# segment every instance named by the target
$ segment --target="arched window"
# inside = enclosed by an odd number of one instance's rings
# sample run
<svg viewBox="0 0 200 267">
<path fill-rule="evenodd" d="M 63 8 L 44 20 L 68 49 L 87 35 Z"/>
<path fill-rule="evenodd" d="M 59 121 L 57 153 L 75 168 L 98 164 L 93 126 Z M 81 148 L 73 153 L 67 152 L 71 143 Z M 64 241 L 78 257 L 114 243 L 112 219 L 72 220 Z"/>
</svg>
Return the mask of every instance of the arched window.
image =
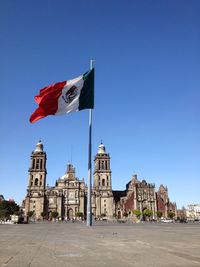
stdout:
<svg viewBox="0 0 200 267">
<path fill-rule="evenodd" d="M 40 175 L 40 186 L 42 186 L 42 175 Z"/>
<path fill-rule="evenodd" d="M 38 186 L 38 178 L 36 178 L 35 181 L 35 186 Z"/>
<path fill-rule="evenodd" d="M 102 161 L 101 166 L 102 169 L 104 169 L 104 161 Z"/>
<path fill-rule="evenodd" d="M 39 169 L 39 159 L 36 159 L 36 169 Z"/>
<path fill-rule="evenodd" d="M 102 179 L 102 186 L 105 186 L 105 179 Z"/>
<path fill-rule="evenodd" d="M 33 186 L 33 175 L 31 175 L 31 186 Z"/>
<path fill-rule="evenodd" d="M 105 164 L 106 165 L 105 167 L 106 171 L 108 168 L 108 163 L 106 159 Z"/>
<path fill-rule="evenodd" d="M 35 159 L 33 159 L 33 167 L 35 170 L 35 166 L 36 162 Z"/>
</svg>

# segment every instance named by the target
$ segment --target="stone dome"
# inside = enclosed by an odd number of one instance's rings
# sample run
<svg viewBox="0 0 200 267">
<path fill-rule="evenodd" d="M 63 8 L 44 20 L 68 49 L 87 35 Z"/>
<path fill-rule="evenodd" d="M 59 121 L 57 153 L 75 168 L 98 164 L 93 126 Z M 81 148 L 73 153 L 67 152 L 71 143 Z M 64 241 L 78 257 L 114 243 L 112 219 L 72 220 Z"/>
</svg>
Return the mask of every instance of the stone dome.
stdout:
<svg viewBox="0 0 200 267">
<path fill-rule="evenodd" d="M 38 153 L 36 152 L 43 152 L 43 145 L 40 139 L 39 141 L 36 145 L 36 147 L 34 151 L 34 152 Z"/>
<path fill-rule="evenodd" d="M 98 148 L 98 154 L 102 154 L 106 153 L 106 150 L 104 145 L 101 141 L 101 143 Z"/>
</svg>

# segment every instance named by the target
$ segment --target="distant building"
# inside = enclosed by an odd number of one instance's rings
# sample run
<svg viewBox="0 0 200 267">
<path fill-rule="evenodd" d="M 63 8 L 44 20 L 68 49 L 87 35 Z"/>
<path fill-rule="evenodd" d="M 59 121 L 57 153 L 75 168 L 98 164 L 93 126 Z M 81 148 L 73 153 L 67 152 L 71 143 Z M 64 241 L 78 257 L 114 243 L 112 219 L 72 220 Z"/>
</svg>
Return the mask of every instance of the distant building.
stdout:
<svg viewBox="0 0 200 267">
<path fill-rule="evenodd" d="M 168 217 L 169 212 L 173 212 L 176 218 L 177 216 L 177 207 L 175 202 L 171 203 L 168 194 L 168 188 L 162 185 L 160 185 L 159 189 L 156 195 L 157 195 L 157 209 L 162 212 L 162 216 L 166 218 Z"/>
<path fill-rule="evenodd" d="M 168 212 L 173 210 L 176 215 L 176 204 L 169 201 L 168 192 L 167 188 L 161 185 L 157 193 L 155 189 L 155 184 L 145 182 L 145 180 L 139 181 L 137 175 L 133 175 L 131 181 L 126 185 L 126 189 L 121 191 L 112 190 L 112 184 L 110 164 L 110 156 L 106 151 L 105 146 L 101 143 L 98 148 L 98 151 L 94 160 L 94 170 L 92 196 L 92 212 L 95 218 L 103 217 L 112 218 L 115 216 L 120 219 L 125 216 L 132 217 L 133 215 L 133 210 L 141 210 L 141 218 L 144 218 L 143 213 L 146 208 L 152 211 L 152 218 L 156 219 L 158 210 L 162 211 L 163 217 L 168 217 Z M 81 213 L 86 217 L 87 191 L 87 187 L 83 178 L 82 180 L 76 177 L 75 170 L 72 164 L 69 163 L 65 174 L 56 181 L 55 186 L 51 187 L 46 184 L 46 176 L 47 172 L 46 167 L 46 154 L 43 150 L 43 144 L 38 142 L 35 149 L 32 153 L 29 171 L 27 194 L 24 201 L 24 206 L 25 214 L 27 215 L 29 211 L 34 211 L 34 215 L 36 219 L 40 219 L 43 212 L 50 218 L 53 211 L 58 212 L 59 217 L 63 219 L 66 218 L 71 219 L 76 217 L 76 215 Z"/>
<path fill-rule="evenodd" d="M 193 220 L 197 219 L 200 220 L 200 204 L 190 204 L 187 206 L 186 213 L 187 217 L 189 220 Z"/>
<path fill-rule="evenodd" d="M 181 209 L 177 209 L 177 219 L 180 220 L 186 220 L 187 218 L 186 209 L 184 207 Z"/>
<path fill-rule="evenodd" d="M 32 152 L 31 157 L 31 162 L 29 170 L 28 184 L 27 195 L 25 199 L 25 214 L 27 215 L 29 211 L 34 211 L 36 220 L 37 219 L 41 218 L 41 213 L 45 212 L 49 218 L 53 211 L 57 211 L 60 217 L 64 219 L 66 217 L 71 219 L 74 218 L 77 212 L 81 212 L 85 215 L 86 188 L 84 180 L 80 180 L 76 177 L 75 173 L 75 169 L 72 164 L 68 164 L 66 173 L 56 181 L 56 185 L 53 187 L 46 186 L 46 176 L 47 172 L 46 167 L 46 154 L 43 150 L 43 145 L 40 141 L 36 146 L 36 149 Z"/>
<path fill-rule="evenodd" d="M 133 175 L 132 179 L 131 180 L 126 186 L 126 190 L 124 191 L 113 191 L 114 199 L 115 212 L 118 218 L 122 218 L 124 214 L 129 217 L 133 217 L 133 211 L 136 210 L 140 210 L 141 214 L 141 218 L 145 209 L 148 209 L 152 211 L 152 217 L 156 219 L 157 205 L 155 188 L 155 184 L 148 183 L 144 180 L 141 181 L 141 182 L 137 179 L 137 175 Z"/>
</svg>

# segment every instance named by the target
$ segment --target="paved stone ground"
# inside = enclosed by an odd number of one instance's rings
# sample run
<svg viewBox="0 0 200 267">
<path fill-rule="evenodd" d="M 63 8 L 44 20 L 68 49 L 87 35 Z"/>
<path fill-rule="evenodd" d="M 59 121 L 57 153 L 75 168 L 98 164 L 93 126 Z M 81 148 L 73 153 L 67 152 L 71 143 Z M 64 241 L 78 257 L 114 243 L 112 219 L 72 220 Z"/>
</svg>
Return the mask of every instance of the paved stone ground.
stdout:
<svg viewBox="0 0 200 267">
<path fill-rule="evenodd" d="M 95 225 L 90 228 L 83 223 L 45 222 L 22 225 L 0 225 L 0 267 L 57 267 L 94 267 L 113 267 L 111 266 L 120 267 L 132 266 L 141 267 L 173 267 L 177 266 L 188 267 L 195 267 L 200 266 L 200 224 L 173 224 L 149 223 L 129 224 L 109 223 L 103 222 Z"/>
</svg>

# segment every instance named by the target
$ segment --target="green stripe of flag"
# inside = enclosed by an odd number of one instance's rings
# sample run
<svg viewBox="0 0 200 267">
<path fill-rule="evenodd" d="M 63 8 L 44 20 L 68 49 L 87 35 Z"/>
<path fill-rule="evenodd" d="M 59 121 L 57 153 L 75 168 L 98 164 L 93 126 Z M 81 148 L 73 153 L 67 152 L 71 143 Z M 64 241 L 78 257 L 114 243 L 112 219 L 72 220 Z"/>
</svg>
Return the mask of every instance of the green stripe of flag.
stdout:
<svg viewBox="0 0 200 267">
<path fill-rule="evenodd" d="M 88 109 L 93 109 L 94 107 L 94 68 L 88 72 L 84 74 L 83 75 L 84 84 L 82 89 L 81 92 L 79 100 L 79 110 Z"/>
</svg>

